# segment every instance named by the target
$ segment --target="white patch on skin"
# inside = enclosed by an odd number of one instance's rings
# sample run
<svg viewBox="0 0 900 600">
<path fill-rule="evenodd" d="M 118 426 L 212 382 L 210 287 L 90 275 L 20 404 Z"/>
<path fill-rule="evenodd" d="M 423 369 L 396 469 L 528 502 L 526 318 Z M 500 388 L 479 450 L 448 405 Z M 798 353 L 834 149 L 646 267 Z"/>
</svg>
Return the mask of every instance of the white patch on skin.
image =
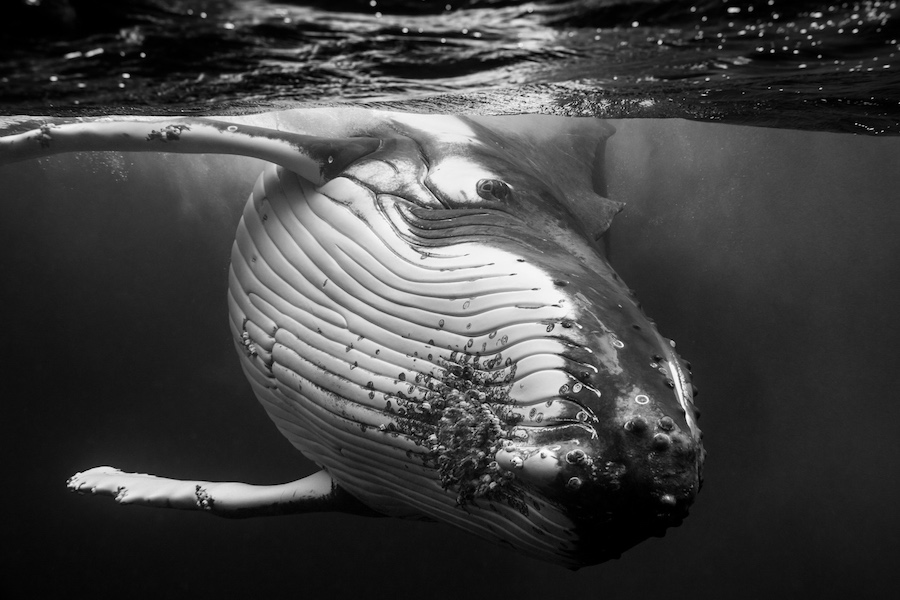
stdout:
<svg viewBox="0 0 900 600">
<path fill-rule="evenodd" d="M 619 362 L 617 348 L 613 345 L 613 341 L 617 339 L 609 332 L 604 331 L 603 333 L 594 333 L 595 353 L 603 366 L 611 375 L 618 375 L 622 373 L 623 369 Z"/>
<path fill-rule="evenodd" d="M 691 397 L 684 372 L 676 360 L 667 360 L 665 364 L 669 373 L 669 376 L 674 383 L 676 393 L 679 403 L 684 411 L 686 421 L 695 440 L 699 438 L 699 428 L 694 415 L 694 411 L 689 401 Z"/>
<path fill-rule="evenodd" d="M 502 180 L 502 177 L 478 164 L 463 158 L 453 157 L 443 160 L 429 172 L 428 181 L 447 197 L 463 203 L 481 203 L 485 201 L 477 193 L 477 182 L 482 179 L 493 179 Z"/>
</svg>

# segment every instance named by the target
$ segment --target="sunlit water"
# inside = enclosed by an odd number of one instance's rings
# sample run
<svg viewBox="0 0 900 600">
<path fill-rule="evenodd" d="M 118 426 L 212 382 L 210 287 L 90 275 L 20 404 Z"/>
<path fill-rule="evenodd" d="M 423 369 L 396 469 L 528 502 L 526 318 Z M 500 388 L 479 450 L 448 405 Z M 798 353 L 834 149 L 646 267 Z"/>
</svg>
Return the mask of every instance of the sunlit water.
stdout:
<svg viewBox="0 0 900 600">
<path fill-rule="evenodd" d="M 833 3 L 778 0 L 559 1 L 517 2 L 478 0 L 436 2 L 377 0 L 330 2 L 270 2 L 259 0 L 204 2 L 149 0 L 130 1 L 21 0 L 4 4 L 0 48 L 1 111 L 6 114 L 61 115 L 192 112 L 205 114 L 279 108 L 304 103 L 384 103 L 418 110 L 502 113 L 531 112 L 612 117 L 683 117 L 771 126 L 882 134 L 897 134 L 900 108 L 900 6 L 896 0 Z"/>
</svg>

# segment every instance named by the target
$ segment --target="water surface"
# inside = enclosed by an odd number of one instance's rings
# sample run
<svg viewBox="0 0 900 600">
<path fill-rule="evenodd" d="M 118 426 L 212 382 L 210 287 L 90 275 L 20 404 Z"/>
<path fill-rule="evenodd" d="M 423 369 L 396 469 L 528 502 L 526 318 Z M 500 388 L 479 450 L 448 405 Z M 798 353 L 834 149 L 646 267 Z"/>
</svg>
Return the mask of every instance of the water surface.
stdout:
<svg viewBox="0 0 900 600">
<path fill-rule="evenodd" d="M 425 2 L 418 0 L 379 0 L 324 2 L 129 0 L 16 0 L 0 11 L 0 114 L 65 115 L 124 113 L 154 114 L 189 111 L 209 114 L 261 110 L 310 103 L 382 103 L 419 111 L 508 113 L 527 112 L 614 117 L 681 117 L 772 126 L 895 135 L 900 114 L 900 10 L 897 0 L 832 3 L 786 0 L 668 0 L 657 2 L 620 0 L 511 2 L 499 0 Z"/>
</svg>

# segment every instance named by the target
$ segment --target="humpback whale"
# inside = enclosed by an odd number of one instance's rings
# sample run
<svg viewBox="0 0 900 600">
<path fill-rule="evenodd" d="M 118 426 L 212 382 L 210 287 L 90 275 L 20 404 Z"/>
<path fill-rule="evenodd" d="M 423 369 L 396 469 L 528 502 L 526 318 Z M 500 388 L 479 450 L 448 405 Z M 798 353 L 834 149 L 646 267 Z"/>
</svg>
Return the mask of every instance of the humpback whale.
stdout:
<svg viewBox="0 0 900 600">
<path fill-rule="evenodd" d="M 95 151 L 235 154 L 267 161 L 247 201 L 235 235 L 227 281 L 228 320 L 240 364 L 255 395 L 281 434 L 321 469 L 309 477 L 278 485 L 178 480 L 100 466 L 74 475 L 67 484 L 73 491 L 111 496 L 121 503 L 197 510 L 228 517 L 334 511 L 442 521 L 536 558 L 576 568 L 615 558 L 638 542 L 681 523 L 700 488 L 704 455 L 689 367 L 642 309 L 603 255 L 603 236 L 621 205 L 605 197 L 604 148 L 613 127 L 596 119 L 541 118 L 542 127 L 526 134 L 512 126 L 515 118 L 423 115 L 328 108 L 232 118 L 109 118 L 58 124 L 0 138 L 0 164 L 61 153 Z"/>
</svg>

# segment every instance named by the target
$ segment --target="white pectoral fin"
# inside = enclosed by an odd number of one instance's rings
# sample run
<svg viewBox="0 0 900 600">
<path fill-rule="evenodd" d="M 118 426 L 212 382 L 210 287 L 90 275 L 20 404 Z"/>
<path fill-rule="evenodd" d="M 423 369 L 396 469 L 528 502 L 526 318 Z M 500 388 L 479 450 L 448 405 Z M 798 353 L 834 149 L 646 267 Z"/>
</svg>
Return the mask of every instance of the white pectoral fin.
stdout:
<svg viewBox="0 0 900 600">
<path fill-rule="evenodd" d="M 99 121 L 50 126 L 46 125 L 38 129 L 19 134 L 0 137 L 0 165 L 62 153 L 90 151 L 161 152 L 196 154 L 229 154 L 258 158 L 283 166 L 315 184 L 322 184 L 337 175 L 348 165 L 380 148 L 382 142 L 376 138 L 325 138 L 229 122 L 197 118 L 193 119 L 162 119 L 123 121 Z"/>
<path fill-rule="evenodd" d="M 138 473 L 127 473 L 108 466 L 101 466 L 76 474 L 68 480 L 67 487 L 72 491 L 113 497 L 118 503 L 189 510 L 197 510 L 224 517 L 245 517 L 335 511 L 363 514 L 375 514 L 339 487 L 327 472 L 323 470 L 302 479 L 279 485 L 253 485 L 236 482 L 218 482 L 179 480 Z"/>
</svg>

